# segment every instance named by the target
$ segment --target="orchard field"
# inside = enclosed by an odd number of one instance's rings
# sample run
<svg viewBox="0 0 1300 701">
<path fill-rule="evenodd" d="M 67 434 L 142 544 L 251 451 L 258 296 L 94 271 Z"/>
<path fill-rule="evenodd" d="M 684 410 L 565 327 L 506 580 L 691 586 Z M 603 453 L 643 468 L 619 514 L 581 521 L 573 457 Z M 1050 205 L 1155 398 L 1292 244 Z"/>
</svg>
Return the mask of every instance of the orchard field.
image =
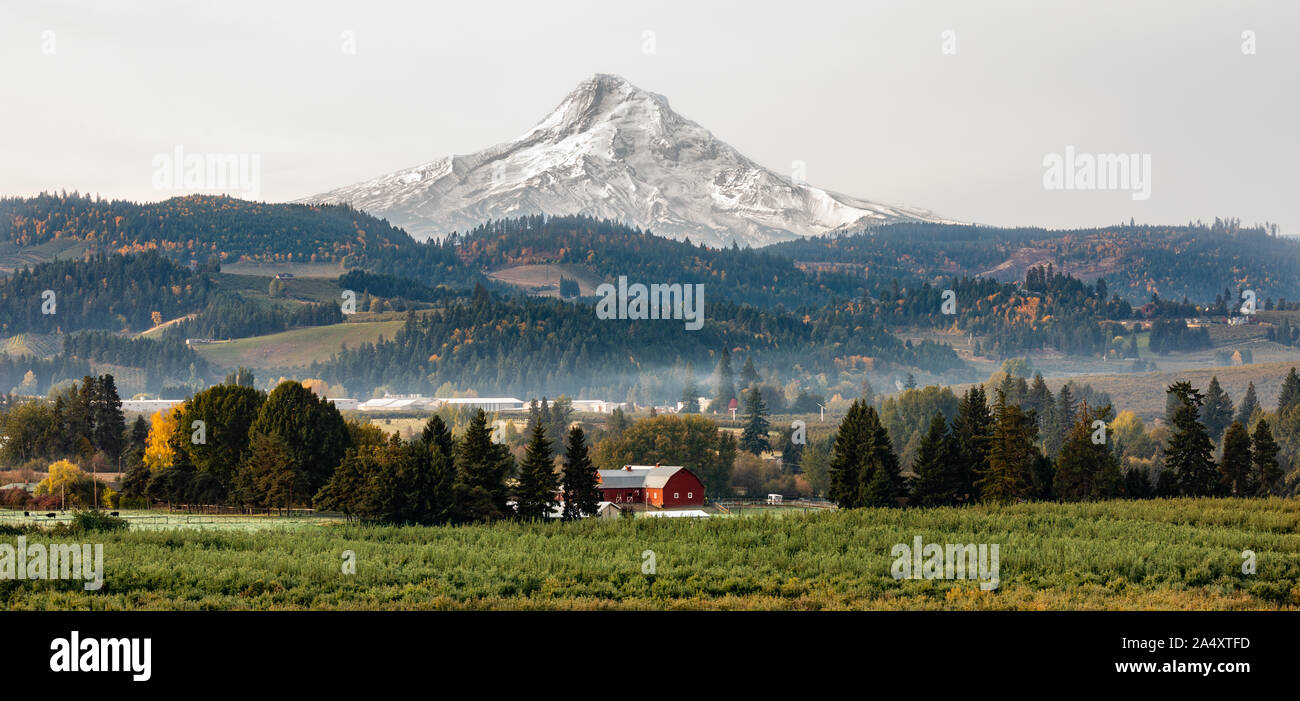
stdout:
<svg viewBox="0 0 1300 701">
<path fill-rule="evenodd" d="M 0 607 L 11 609 L 1203 609 L 1300 609 L 1300 500 L 1274 499 L 1185 499 L 924 509 L 863 509 L 742 518 L 590 520 L 572 523 L 478 525 L 454 527 L 377 527 L 281 518 L 287 527 L 159 527 L 137 525 L 127 531 L 58 536 L 27 534 L 28 542 L 104 543 L 105 586 L 98 592 L 84 592 L 79 581 L 0 581 Z M 974 580 L 894 580 L 890 549 L 919 535 L 927 543 L 1000 545 L 1000 587 L 983 592 Z M 15 543 L 19 530 L 0 521 L 0 543 Z M 1254 574 L 1243 573 L 1243 551 L 1254 551 Z M 344 574 L 345 550 L 355 554 L 355 574 Z M 651 555 L 655 573 L 645 574 Z"/>
</svg>

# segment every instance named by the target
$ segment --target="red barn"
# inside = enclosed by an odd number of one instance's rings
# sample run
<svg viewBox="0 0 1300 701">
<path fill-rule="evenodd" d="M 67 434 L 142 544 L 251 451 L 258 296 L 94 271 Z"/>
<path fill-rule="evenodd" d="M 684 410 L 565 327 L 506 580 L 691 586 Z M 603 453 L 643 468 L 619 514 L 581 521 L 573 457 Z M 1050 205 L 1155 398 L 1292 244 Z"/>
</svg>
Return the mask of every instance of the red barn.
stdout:
<svg viewBox="0 0 1300 701">
<path fill-rule="evenodd" d="M 704 502 L 704 487 L 701 481 L 689 470 L 682 466 L 641 466 L 625 465 L 621 470 L 598 470 L 602 500 L 618 503 L 642 503 L 662 508 L 674 508 L 694 506 L 702 506 Z"/>
</svg>

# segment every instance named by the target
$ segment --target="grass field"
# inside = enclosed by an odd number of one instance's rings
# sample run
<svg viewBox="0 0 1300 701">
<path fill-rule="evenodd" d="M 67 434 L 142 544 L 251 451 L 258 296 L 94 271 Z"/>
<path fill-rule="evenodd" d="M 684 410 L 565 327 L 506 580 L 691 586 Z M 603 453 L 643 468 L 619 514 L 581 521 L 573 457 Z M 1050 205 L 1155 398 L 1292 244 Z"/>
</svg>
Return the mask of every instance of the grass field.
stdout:
<svg viewBox="0 0 1300 701">
<path fill-rule="evenodd" d="M 1212 377 L 1216 377 L 1235 404 L 1243 398 L 1249 382 L 1254 382 L 1260 404 L 1267 408 L 1275 408 L 1282 383 L 1289 369 L 1300 364 L 1300 357 L 1295 361 L 1266 363 L 1226 367 L 1208 367 L 1148 373 L 1095 374 L 1076 377 L 1078 382 L 1087 384 L 1110 395 L 1117 411 L 1131 410 L 1144 419 L 1164 417 L 1167 387 L 1177 381 L 1188 380 L 1196 387 L 1204 391 Z"/>
<path fill-rule="evenodd" d="M 451 528 L 316 526 L 294 518 L 292 528 L 138 528 L 125 532 L 68 537 L 29 536 L 29 542 L 103 542 L 105 585 L 99 592 L 85 592 L 77 581 L 0 580 L 0 607 L 12 609 L 1132 609 L 1296 609 L 1300 606 L 1300 500 L 1183 500 L 989 506 L 962 509 L 865 510 L 724 519 L 622 519 L 528 525 L 509 523 Z M 891 548 L 918 535 L 927 543 L 999 544 L 1000 587 L 983 592 L 974 581 L 893 579 Z M 1256 573 L 1242 574 L 1245 550 L 1256 553 Z M 345 550 L 355 553 L 355 575 L 341 571 Z M 643 574 L 648 550 L 654 553 L 655 573 Z"/>
<path fill-rule="evenodd" d="M 206 359 L 220 367 L 231 368 L 243 366 L 255 369 L 270 369 L 304 367 L 315 361 L 325 361 L 345 345 L 353 349 L 364 343 L 375 343 L 381 338 L 392 338 L 404 323 L 398 320 L 370 322 L 362 321 L 295 329 L 279 333 L 195 346 L 196 350 Z"/>
</svg>

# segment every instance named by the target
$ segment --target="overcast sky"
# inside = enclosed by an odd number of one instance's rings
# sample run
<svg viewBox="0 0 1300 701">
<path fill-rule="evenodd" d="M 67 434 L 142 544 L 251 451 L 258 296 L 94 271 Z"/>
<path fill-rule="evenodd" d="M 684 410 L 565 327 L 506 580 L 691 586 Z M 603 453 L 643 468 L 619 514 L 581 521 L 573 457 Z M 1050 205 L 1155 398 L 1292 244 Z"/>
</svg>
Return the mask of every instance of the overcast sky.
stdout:
<svg viewBox="0 0 1300 701">
<path fill-rule="evenodd" d="M 54 188 L 141 200 L 172 196 L 153 187 L 153 157 L 180 146 L 188 153 L 249 153 L 261 158 L 261 197 L 275 202 L 302 197 L 450 154 L 466 154 L 517 137 L 552 110 L 577 83 L 596 72 L 614 73 L 668 98 L 675 109 L 765 166 L 786 174 L 801 160 L 812 185 L 878 201 L 924 207 L 953 219 L 1005 225 L 1088 226 L 1127 221 L 1174 223 L 1224 216 L 1279 223 L 1284 233 L 1299 234 L 1300 2 L 1064 2 L 670 1 L 280 2 L 228 0 L 209 2 L 6 2 L 0 5 L 0 195 L 28 195 Z M 1049 191 L 1043 186 L 1044 158 L 1069 146 L 1081 153 L 1149 153 L 1152 165 L 1151 198 L 1135 201 L 1128 191 Z M 1243 53 L 1243 32 L 1254 32 L 1255 54 Z M 945 31 L 955 40 L 955 53 L 944 54 Z"/>
</svg>

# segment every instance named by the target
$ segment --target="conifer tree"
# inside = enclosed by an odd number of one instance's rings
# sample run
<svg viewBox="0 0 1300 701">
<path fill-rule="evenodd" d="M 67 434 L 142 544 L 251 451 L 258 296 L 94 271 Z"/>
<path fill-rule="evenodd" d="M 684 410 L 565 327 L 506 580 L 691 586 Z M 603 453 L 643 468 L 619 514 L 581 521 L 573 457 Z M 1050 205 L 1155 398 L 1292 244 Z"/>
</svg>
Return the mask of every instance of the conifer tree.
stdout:
<svg viewBox="0 0 1300 701">
<path fill-rule="evenodd" d="M 835 439 L 829 468 L 830 486 L 827 496 L 843 509 L 858 506 L 860 476 L 869 440 L 866 430 L 865 419 L 866 405 L 859 400 L 852 403 L 846 415 L 839 425 Z"/>
<path fill-rule="evenodd" d="M 867 507 L 898 507 L 898 498 L 906 495 L 905 481 L 902 477 L 898 459 L 887 431 L 874 407 L 864 404 L 864 433 L 868 438 L 865 453 L 865 461 L 859 474 L 860 482 L 858 504 Z"/>
<path fill-rule="evenodd" d="M 527 521 L 537 521 L 546 519 L 558 503 L 559 478 L 555 472 L 551 454 L 551 441 L 546 438 L 544 426 L 539 422 L 534 425 L 524 458 L 520 465 L 516 494 L 517 512 L 519 519 Z"/>
<path fill-rule="evenodd" d="M 1280 415 L 1284 414 L 1295 405 L 1300 404 L 1300 376 L 1297 376 L 1297 371 L 1295 367 L 1291 367 L 1284 381 L 1279 396 L 1277 413 Z"/>
<path fill-rule="evenodd" d="M 740 375 L 741 385 L 741 389 L 749 389 L 758 384 L 761 379 L 755 367 L 751 356 L 746 356 L 746 360 Z"/>
<path fill-rule="evenodd" d="M 1064 443 L 1057 461 L 1052 486 L 1056 496 L 1067 501 L 1094 500 L 1118 496 L 1122 490 L 1123 478 L 1115 455 L 1104 442 L 1099 444 L 1093 442 L 1094 429 L 1093 424 L 1097 420 L 1105 421 L 1109 417 L 1110 407 L 1099 410 L 1090 410 L 1085 403 Z"/>
<path fill-rule="evenodd" d="M 916 476 L 911 497 L 911 504 L 926 507 L 957 505 L 962 484 L 959 458 L 942 412 L 936 412 L 920 445 L 913 467 Z"/>
<path fill-rule="evenodd" d="M 575 426 L 569 431 L 564 461 L 563 500 L 563 519 L 572 520 L 595 514 L 600 497 L 600 492 L 596 468 L 589 458 L 585 435 L 580 426 Z"/>
<path fill-rule="evenodd" d="M 1188 383 L 1184 381 L 1171 385 L 1168 391 L 1178 398 L 1179 407 L 1175 410 L 1172 422 L 1173 431 L 1165 451 L 1166 465 L 1177 476 L 1179 493 L 1184 496 L 1209 496 L 1217 493 L 1220 482 L 1218 471 L 1212 460 L 1213 447 L 1206 429 L 1200 421 L 1200 408 L 1204 397 Z"/>
<path fill-rule="evenodd" d="M 958 499 L 960 503 L 968 503 L 978 500 L 979 495 L 975 481 L 988 469 L 988 451 L 993 429 L 993 418 L 982 386 L 976 385 L 966 392 L 959 404 L 957 415 L 953 422 L 952 431 L 957 448 L 959 478 Z"/>
<path fill-rule="evenodd" d="M 1219 466 L 1222 482 L 1221 491 L 1227 495 L 1240 497 L 1253 495 L 1256 490 L 1252 484 L 1251 471 L 1253 460 L 1250 435 L 1240 422 L 1233 421 L 1223 436 L 1223 452 Z"/>
<path fill-rule="evenodd" d="M 1252 380 L 1248 385 L 1247 391 L 1243 397 L 1238 409 L 1236 416 L 1236 420 L 1240 422 L 1245 426 L 1249 427 L 1255 412 L 1260 410 L 1261 406 L 1258 400 L 1256 390 Z"/>
<path fill-rule="evenodd" d="M 1278 464 L 1277 458 L 1279 447 L 1273 436 L 1268 421 L 1260 420 L 1252 436 L 1252 481 L 1256 489 L 1256 496 L 1266 496 L 1279 493 L 1279 486 L 1284 475 Z"/>
<path fill-rule="evenodd" d="M 505 447 L 493 442 L 485 413 L 480 408 L 475 413 L 460 441 L 455 445 L 455 495 L 457 520 L 465 522 L 489 521 L 502 518 L 507 512 L 507 495 L 504 478 L 514 470 L 513 458 Z"/>
<path fill-rule="evenodd" d="M 1154 496 L 1154 488 L 1146 470 L 1140 467 L 1131 467 L 1124 473 L 1124 495 L 1130 499 L 1148 499 Z"/>
<path fill-rule="evenodd" d="M 723 348 L 715 373 L 715 385 L 713 411 L 725 411 L 732 400 L 736 398 L 736 392 L 734 374 L 731 365 L 729 349 Z"/>
<path fill-rule="evenodd" d="M 699 403 L 700 390 L 697 385 L 692 371 L 688 365 L 688 371 L 687 378 L 684 385 L 680 399 L 683 405 L 678 413 L 691 414 L 700 413 L 701 409 Z"/>
<path fill-rule="evenodd" d="M 767 406 L 762 397 L 759 388 L 754 387 L 745 393 L 745 425 L 739 443 L 740 448 L 755 455 L 772 450 L 768 436 L 769 427 Z"/>
<path fill-rule="evenodd" d="M 1233 420 L 1233 406 L 1229 396 L 1223 390 L 1216 376 L 1211 379 L 1207 389 L 1203 405 L 1202 420 L 1212 440 L 1217 443 L 1223 438 L 1224 432 Z"/>
<path fill-rule="evenodd" d="M 1033 476 L 1038 454 L 1034 444 L 1037 438 L 1035 425 L 1021 407 L 1007 403 L 1005 395 L 999 390 L 993 412 L 994 418 L 993 430 L 989 443 L 986 471 L 977 477 L 976 485 L 982 501 L 997 503 L 1009 503 L 1029 497 L 1033 486 Z"/>
</svg>

